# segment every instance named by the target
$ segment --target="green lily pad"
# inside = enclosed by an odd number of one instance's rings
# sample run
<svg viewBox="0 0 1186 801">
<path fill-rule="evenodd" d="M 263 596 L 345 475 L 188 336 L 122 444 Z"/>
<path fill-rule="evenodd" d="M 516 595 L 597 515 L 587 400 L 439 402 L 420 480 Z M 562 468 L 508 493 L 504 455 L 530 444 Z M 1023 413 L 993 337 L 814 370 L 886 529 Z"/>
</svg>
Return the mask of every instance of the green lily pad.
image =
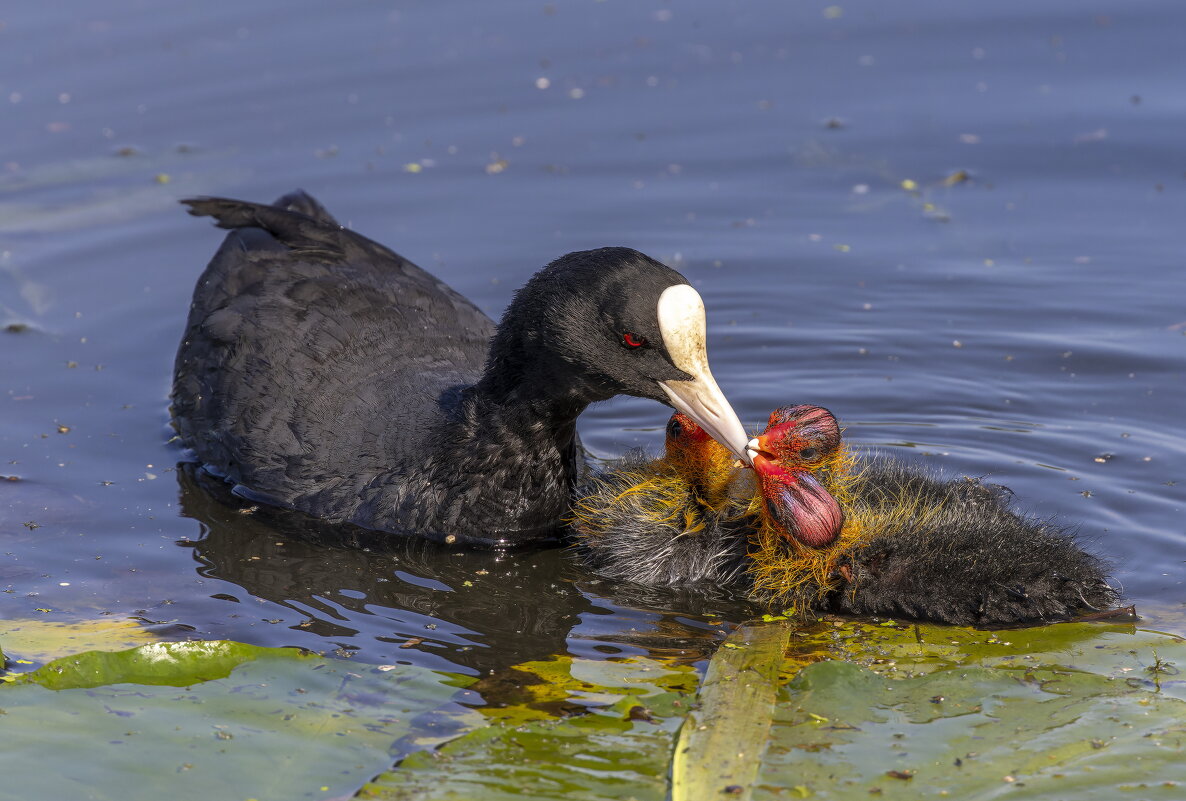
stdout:
<svg viewBox="0 0 1186 801">
<path fill-rule="evenodd" d="M 273 658 L 312 658 L 295 649 L 267 648 L 229 641 L 200 641 L 155 643 L 119 652 L 91 651 L 57 659 L 32 672 L 9 677 L 14 683 L 31 683 L 55 690 L 87 688 L 124 683 L 183 687 L 228 676 L 238 665 L 265 656 Z"/>
<path fill-rule="evenodd" d="M 20 619 L 0 620 L 0 642 L 11 659 L 22 659 L 41 662 L 59 657 L 91 650 L 115 650 L 128 648 L 157 640 L 155 636 L 135 620 L 106 617 L 100 619 L 61 622 L 38 619 Z"/>
<path fill-rule="evenodd" d="M 1008 794 L 1009 798 L 1117 799 L 1136 792 L 1141 799 L 1182 798 L 1183 760 L 1186 756 L 1186 702 L 1135 687 L 1111 677 L 1053 666 L 1022 670 L 979 667 L 943 670 L 905 679 L 889 680 L 875 671 L 845 662 L 824 662 L 807 667 L 785 688 L 754 798 L 788 798 L 787 788 L 797 786 L 819 799 L 880 798 L 916 799 L 922 795 L 970 799 Z"/>
<path fill-rule="evenodd" d="M 458 692 L 451 677 L 422 668 L 398 665 L 386 669 L 303 655 L 294 649 L 267 649 L 228 643 L 186 644 L 188 652 L 167 651 L 162 661 L 181 663 L 164 671 L 193 682 L 220 673 L 225 676 L 182 687 L 149 683 L 122 683 L 78 689 L 50 689 L 37 683 L 54 675 L 54 662 L 19 682 L 0 686 L 0 773 L 4 798 L 84 798 L 99 801 L 154 801 L 162 797 L 226 799 L 319 799 L 346 797 L 405 752 L 456 734 L 455 714 L 465 713 L 451 701 Z M 151 645 L 123 654 L 70 656 L 88 667 L 99 665 L 109 678 L 157 680 L 142 663 L 161 645 Z M 240 663 L 228 675 L 225 667 L 236 660 Z M 203 658 L 197 645 L 211 645 Z"/>
<path fill-rule="evenodd" d="M 1088 800 L 1127 797 L 1176 799 L 1182 797 L 1186 754 L 1186 681 L 1178 666 L 1186 665 L 1186 639 L 1127 625 L 1073 624 L 995 632 L 920 625 L 878 625 L 849 622 L 796 633 L 790 653 L 807 664 L 782 688 L 753 794 L 754 799 L 811 797 L 825 799 L 945 797 L 971 799 L 996 797 Z"/>
<path fill-rule="evenodd" d="M 841 799 L 943 797 L 974 799 L 997 797 L 1048 799 L 1179 798 L 1186 737 L 1186 685 L 1177 669 L 1186 663 L 1186 639 L 1124 625 L 1074 624 L 1001 632 L 906 624 L 824 623 L 798 631 L 776 621 L 738 629 L 715 654 L 692 709 L 687 675 L 641 659 L 609 663 L 562 659 L 519 666 L 507 681 L 516 688 L 511 693 L 483 678 L 469 691 L 510 702 L 479 710 L 488 723 L 434 749 L 415 753 L 359 791 L 362 799 L 663 799 L 669 765 L 674 781 L 672 797 L 828 798 Z M 680 715 L 690 713 L 677 736 Z"/>
<path fill-rule="evenodd" d="M 688 668 L 672 668 L 642 657 L 618 662 L 565 658 L 517 666 L 516 671 L 539 678 L 510 706 L 479 709 L 490 723 L 430 751 L 416 752 L 366 786 L 357 794 L 360 799 L 478 799 L 496 801 L 525 798 L 600 799 L 663 799 L 667 792 L 666 772 L 672 743 L 696 684 L 696 674 Z M 567 704 L 558 717 L 556 702 L 562 698 Z M 469 688 L 481 690 L 481 682 Z"/>
</svg>

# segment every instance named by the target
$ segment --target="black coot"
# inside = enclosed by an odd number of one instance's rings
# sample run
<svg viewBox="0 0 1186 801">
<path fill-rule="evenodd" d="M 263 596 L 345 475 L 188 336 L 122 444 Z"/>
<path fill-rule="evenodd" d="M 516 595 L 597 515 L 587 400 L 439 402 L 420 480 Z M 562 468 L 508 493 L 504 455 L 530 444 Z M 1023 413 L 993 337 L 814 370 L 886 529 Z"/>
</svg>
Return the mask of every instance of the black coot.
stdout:
<svg viewBox="0 0 1186 801">
<path fill-rule="evenodd" d="M 679 273 L 627 247 L 569 253 L 541 270 L 516 294 L 498 326 L 463 296 L 391 250 L 343 228 L 312 198 L 298 191 L 269 206 L 212 197 L 184 201 L 195 216 L 210 216 L 231 231 L 198 282 L 175 368 L 171 413 L 181 437 L 207 469 L 232 483 L 240 496 L 338 523 L 476 545 L 512 546 L 551 537 L 562 524 L 582 459 L 574 421 L 589 403 L 621 394 L 650 398 L 681 409 L 744 459 L 745 431 L 710 374 L 705 349 L 704 310 L 699 296 Z"/>
</svg>

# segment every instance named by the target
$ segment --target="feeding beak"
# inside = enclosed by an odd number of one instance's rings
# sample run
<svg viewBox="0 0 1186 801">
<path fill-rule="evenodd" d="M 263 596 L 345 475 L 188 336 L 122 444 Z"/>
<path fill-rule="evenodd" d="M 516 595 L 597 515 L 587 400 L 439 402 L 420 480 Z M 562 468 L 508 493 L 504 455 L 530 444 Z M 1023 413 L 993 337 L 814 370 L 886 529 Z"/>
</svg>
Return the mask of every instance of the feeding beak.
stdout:
<svg viewBox="0 0 1186 801">
<path fill-rule="evenodd" d="M 659 325 L 664 345 L 675 367 L 692 376 L 692 380 L 674 380 L 658 382 L 668 397 L 673 407 L 687 415 L 718 442 L 747 464 L 753 465 L 747 450 L 748 437 L 738 417 L 716 383 L 709 368 L 706 347 L 706 327 L 704 306 L 699 294 L 688 284 L 669 286 L 660 296 L 657 309 Z"/>
<path fill-rule="evenodd" d="M 747 455 L 751 464 L 756 464 L 755 460 L 761 457 L 771 461 L 776 461 L 767 445 L 767 434 L 762 434 L 749 440 L 747 444 Z"/>
</svg>

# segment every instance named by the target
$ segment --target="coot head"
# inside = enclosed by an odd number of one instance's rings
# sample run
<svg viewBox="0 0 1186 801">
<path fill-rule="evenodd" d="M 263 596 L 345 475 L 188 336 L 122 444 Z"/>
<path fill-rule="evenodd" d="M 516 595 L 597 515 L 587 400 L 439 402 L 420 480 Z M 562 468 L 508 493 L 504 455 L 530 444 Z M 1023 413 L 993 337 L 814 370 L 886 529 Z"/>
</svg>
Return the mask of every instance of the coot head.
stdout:
<svg viewBox="0 0 1186 801">
<path fill-rule="evenodd" d="M 574 403 L 604 400 L 621 393 L 660 401 L 685 414 L 738 457 L 747 460 L 745 431 L 713 377 L 707 360 L 705 313 L 700 295 L 681 274 L 630 248 L 614 247 L 571 253 L 549 264 L 520 289 L 507 309 L 495 337 L 480 388 L 489 391 L 515 391 L 517 387 L 546 385 L 551 396 L 570 396 Z"/>
<path fill-rule="evenodd" d="M 839 504 L 813 473 L 838 453 L 841 442 L 839 427 L 833 415 L 822 407 L 802 405 L 780 408 L 771 414 L 767 429 L 748 443 L 749 455 L 758 474 L 767 516 L 797 542 L 810 548 L 822 548 L 834 542 L 843 528 L 845 517 Z"/>
</svg>

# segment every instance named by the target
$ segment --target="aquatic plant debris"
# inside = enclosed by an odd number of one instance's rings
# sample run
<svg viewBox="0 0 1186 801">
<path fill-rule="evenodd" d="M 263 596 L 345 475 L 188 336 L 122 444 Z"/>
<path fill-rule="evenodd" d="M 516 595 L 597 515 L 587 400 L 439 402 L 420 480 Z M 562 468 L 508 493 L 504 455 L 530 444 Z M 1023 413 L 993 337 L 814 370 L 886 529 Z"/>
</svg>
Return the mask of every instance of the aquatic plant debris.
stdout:
<svg viewBox="0 0 1186 801">
<path fill-rule="evenodd" d="M 718 650 L 694 701 L 685 690 L 669 695 L 653 688 L 610 704 L 620 688 L 604 687 L 600 708 L 587 705 L 599 696 L 597 670 L 611 671 L 624 684 L 633 676 L 640 688 L 665 674 L 661 664 L 638 658 L 606 665 L 566 658 L 522 666 L 539 681 L 514 705 L 480 710 L 490 722 L 431 751 L 416 752 L 360 790 L 360 799 L 559 798 L 567 800 L 620 798 L 665 800 L 669 788 L 658 778 L 690 767 L 667 762 L 687 731 L 700 731 L 705 709 L 729 709 L 729 701 L 747 692 L 738 681 L 708 680 L 744 663 L 766 683 L 773 668 L 781 676 L 771 687 L 775 703 L 751 705 L 731 725 L 769 730 L 762 749 L 734 744 L 753 780 L 714 776 L 698 787 L 684 782 L 680 791 L 715 798 L 915 799 L 922 789 L 957 799 L 993 795 L 1008 784 L 1011 797 L 1180 799 L 1186 730 L 1186 681 L 1169 671 L 1169 663 L 1186 664 L 1186 639 L 1127 625 L 1077 623 L 995 632 L 939 626 L 827 620 L 798 631 L 778 622 L 742 627 Z M 771 637 L 777 645 L 785 633 L 787 648 L 760 646 L 757 638 Z M 653 724 L 630 711 L 645 705 Z M 678 730 L 682 712 L 699 707 Z"/>
<path fill-rule="evenodd" d="M 789 627 L 778 622 L 738 627 L 722 645 L 734 647 L 720 649 L 711 661 L 699 694 L 699 708 L 688 713 L 675 744 L 671 765 L 671 801 L 695 801 L 718 798 L 723 791 L 743 800 L 748 799 L 759 771 L 768 738 L 778 690 L 778 679 L 790 633 Z"/>
</svg>

